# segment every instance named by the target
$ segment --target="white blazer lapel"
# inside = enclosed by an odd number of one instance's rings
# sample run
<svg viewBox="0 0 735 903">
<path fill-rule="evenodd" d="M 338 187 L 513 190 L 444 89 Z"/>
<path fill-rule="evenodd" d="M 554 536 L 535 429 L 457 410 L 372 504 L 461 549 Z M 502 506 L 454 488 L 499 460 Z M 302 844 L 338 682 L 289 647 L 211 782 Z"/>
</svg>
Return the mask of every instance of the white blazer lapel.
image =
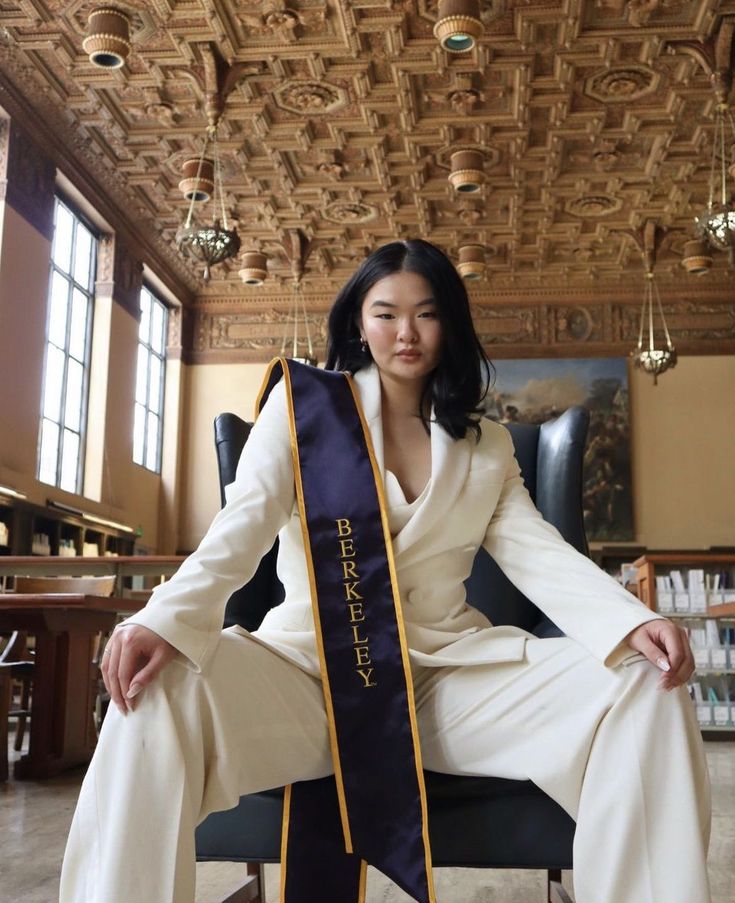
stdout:
<svg viewBox="0 0 735 903">
<path fill-rule="evenodd" d="M 381 388 L 378 370 L 375 364 L 371 365 L 358 371 L 353 378 L 355 384 L 357 388 L 364 416 L 370 432 L 376 460 L 382 481 L 385 482 L 383 437 L 381 407 Z"/>
<path fill-rule="evenodd" d="M 399 555 L 425 534 L 452 505 L 465 483 L 469 470 L 471 458 L 470 439 L 455 440 L 440 426 L 432 421 L 430 426 L 431 432 L 431 473 L 429 489 L 425 499 L 393 541 L 394 554 Z M 354 377 L 367 423 L 370 430 L 376 459 L 383 483 L 385 479 L 380 380 L 377 368 L 374 364 L 357 372 Z"/>
<path fill-rule="evenodd" d="M 413 545 L 440 520 L 445 513 L 450 510 L 466 481 L 469 470 L 471 457 L 470 447 L 468 439 L 455 440 L 438 424 L 432 420 L 430 427 L 431 431 L 431 473 L 429 489 L 423 502 L 394 539 L 393 543 L 394 553 L 398 556 Z"/>
</svg>

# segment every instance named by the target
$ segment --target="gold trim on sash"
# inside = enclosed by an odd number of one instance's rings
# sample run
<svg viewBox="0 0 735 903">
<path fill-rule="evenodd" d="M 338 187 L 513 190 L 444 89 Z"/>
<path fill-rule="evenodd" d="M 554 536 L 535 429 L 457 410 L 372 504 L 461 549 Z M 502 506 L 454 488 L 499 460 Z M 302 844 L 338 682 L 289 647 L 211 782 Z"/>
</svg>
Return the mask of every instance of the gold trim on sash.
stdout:
<svg viewBox="0 0 735 903">
<path fill-rule="evenodd" d="M 285 787 L 284 792 L 282 826 L 280 860 L 280 901 L 285 901 L 286 894 L 287 858 L 289 825 L 290 823 L 290 815 L 291 795 L 292 785 L 290 784 Z"/>
<path fill-rule="evenodd" d="M 310 538 L 308 529 L 301 473 L 289 369 L 285 359 L 276 358 L 270 364 L 257 401 L 258 408 L 274 367 L 280 365 L 286 387 L 286 396 L 288 408 L 289 426 L 299 518 L 302 532 L 315 628 L 316 644 L 318 650 L 328 724 L 331 750 L 335 773 L 336 787 L 346 853 L 353 853 L 350 829 L 333 706 L 324 649 Z"/>
<path fill-rule="evenodd" d="M 410 725 L 414 746 L 417 781 L 420 793 L 422 816 L 422 837 L 423 835 L 428 890 L 430 903 L 435 903 L 435 896 L 428 830 L 428 812 L 419 737 L 416 719 L 414 691 L 400 597 L 387 511 L 387 506 L 382 479 L 375 455 L 372 440 L 352 378 L 348 373 L 344 373 L 352 394 L 363 432 L 375 482 L 378 497 L 394 602 L 403 665 L 406 683 Z"/>
</svg>

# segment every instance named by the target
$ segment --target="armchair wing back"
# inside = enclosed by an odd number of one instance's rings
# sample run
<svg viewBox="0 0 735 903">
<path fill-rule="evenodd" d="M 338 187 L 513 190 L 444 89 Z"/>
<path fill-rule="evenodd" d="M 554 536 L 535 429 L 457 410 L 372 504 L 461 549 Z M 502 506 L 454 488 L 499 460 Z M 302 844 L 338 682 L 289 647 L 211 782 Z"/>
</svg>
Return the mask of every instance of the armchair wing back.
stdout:
<svg viewBox="0 0 735 903">
<path fill-rule="evenodd" d="M 516 456 L 528 491 L 544 518 L 556 527 L 567 541 L 584 554 L 588 551 L 584 529 L 582 507 L 582 464 L 589 421 L 589 412 L 579 405 L 570 408 L 558 418 L 540 425 L 517 423 L 506 424 L 514 443 Z M 484 550 L 480 549 L 476 557 L 472 572 L 466 583 L 469 601 L 485 613 L 495 625 L 512 624 L 541 637 L 560 635 L 559 629 L 508 580 L 497 565 Z"/>
</svg>

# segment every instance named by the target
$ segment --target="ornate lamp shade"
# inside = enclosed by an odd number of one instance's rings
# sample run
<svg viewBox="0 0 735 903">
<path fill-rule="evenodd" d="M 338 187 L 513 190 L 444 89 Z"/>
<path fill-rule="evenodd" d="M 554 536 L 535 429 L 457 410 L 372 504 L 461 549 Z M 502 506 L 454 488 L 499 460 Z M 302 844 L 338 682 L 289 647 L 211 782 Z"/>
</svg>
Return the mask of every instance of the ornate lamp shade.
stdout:
<svg viewBox="0 0 735 903">
<path fill-rule="evenodd" d="M 193 257 L 205 263 L 204 276 L 204 281 L 208 283 L 210 276 L 210 268 L 215 265 L 236 255 L 240 248 L 240 240 L 236 229 L 223 228 L 219 219 L 215 219 L 212 225 L 207 225 L 200 227 L 183 227 L 178 230 L 176 237 L 177 244 L 184 255 Z"/>
<path fill-rule="evenodd" d="M 82 42 L 83 49 L 89 56 L 90 61 L 99 68 L 113 69 L 123 67 L 131 48 L 130 35 L 130 19 L 127 14 L 116 8 L 106 6 L 91 10 L 88 19 L 88 34 Z"/>
<path fill-rule="evenodd" d="M 485 255 L 485 248 L 480 245 L 466 245 L 459 248 L 459 261 L 457 265 L 457 269 L 459 273 L 465 281 L 478 281 L 484 276 L 486 268 Z"/>
<path fill-rule="evenodd" d="M 653 272 L 647 271 L 637 348 L 632 354 L 635 366 L 654 376 L 654 386 L 660 374 L 675 366 L 677 362 L 677 353 L 672 343 L 664 315 L 657 286 L 654 282 Z M 665 339 L 665 346 L 656 348 L 654 329 L 654 306 L 656 306 L 660 318 Z M 644 346 L 644 333 L 647 333 L 647 347 Z"/>
<path fill-rule="evenodd" d="M 481 152 L 472 150 L 460 150 L 451 154 L 450 161 L 451 170 L 448 179 L 455 190 L 464 193 L 474 193 L 479 191 L 486 178 L 484 170 L 484 157 Z"/>
<path fill-rule="evenodd" d="M 713 261 L 707 241 L 698 239 L 685 242 L 682 264 L 686 271 L 693 275 L 703 275 L 712 267 Z"/>
<path fill-rule="evenodd" d="M 239 275 L 245 284 L 251 286 L 258 286 L 262 285 L 267 277 L 267 257 L 265 254 L 255 251 L 244 252 L 242 259 L 243 267 L 239 271 Z"/>
<path fill-rule="evenodd" d="M 735 248 L 735 205 L 728 203 L 720 204 L 714 203 L 709 205 L 707 210 L 696 219 L 696 228 L 715 249 L 726 251 Z"/>
<path fill-rule="evenodd" d="M 182 178 L 178 186 L 186 199 L 190 201 L 204 202 L 210 199 L 214 190 L 214 161 L 210 158 L 192 158 L 185 161 L 182 167 Z"/>
<path fill-rule="evenodd" d="M 483 34 L 483 26 L 480 17 L 480 7 L 479 0 L 439 0 L 438 19 L 434 27 L 434 35 L 445 50 L 454 53 L 468 52 L 475 46 L 476 40 Z"/>
</svg>

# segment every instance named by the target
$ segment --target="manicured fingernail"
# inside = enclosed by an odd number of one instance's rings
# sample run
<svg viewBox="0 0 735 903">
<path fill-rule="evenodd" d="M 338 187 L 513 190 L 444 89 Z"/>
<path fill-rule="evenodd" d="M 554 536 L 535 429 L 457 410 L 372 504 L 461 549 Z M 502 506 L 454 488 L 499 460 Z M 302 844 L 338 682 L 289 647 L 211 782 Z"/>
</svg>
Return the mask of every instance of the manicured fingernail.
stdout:
<svg viewBox="0 0 735 903">
<path fill-rule="evenodd" d="M 142 686 L 138 684 L 132 684 L 129 689 L 126 695 L 126 699 L 133 699 L 142 690 Z"/>
<path fill-rule="evenodd" d="M 666 658 L 661 657 L 656 660 L 657 666 L 662 670 L 666 672 L 670 671 L 670 665 Z"/>
</svg>

